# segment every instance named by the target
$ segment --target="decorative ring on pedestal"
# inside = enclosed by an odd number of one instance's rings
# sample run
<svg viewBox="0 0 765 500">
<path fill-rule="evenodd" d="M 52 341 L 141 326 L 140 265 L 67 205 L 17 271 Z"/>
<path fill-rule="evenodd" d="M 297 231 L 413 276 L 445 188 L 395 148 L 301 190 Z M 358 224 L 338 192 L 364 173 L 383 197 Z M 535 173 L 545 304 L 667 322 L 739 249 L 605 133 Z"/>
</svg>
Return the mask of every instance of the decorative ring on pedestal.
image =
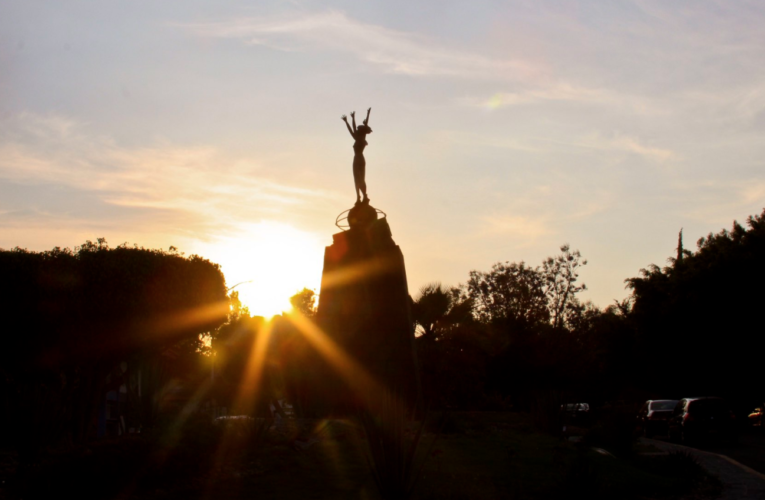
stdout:
<svg viewBox="0 0 765 500">
<path fill-rule="evenodd" d="M 336 219 L 335 224 L 337 227 L 344 231 L 351 229 L 351 225 L 348 219 L 350 213 L 353 208 L 344 211 L 339 214 Z M 387 218 L 387 214 L 383 211 L 374 207 L 378 219 L 381 218 Z"/>
</svg>

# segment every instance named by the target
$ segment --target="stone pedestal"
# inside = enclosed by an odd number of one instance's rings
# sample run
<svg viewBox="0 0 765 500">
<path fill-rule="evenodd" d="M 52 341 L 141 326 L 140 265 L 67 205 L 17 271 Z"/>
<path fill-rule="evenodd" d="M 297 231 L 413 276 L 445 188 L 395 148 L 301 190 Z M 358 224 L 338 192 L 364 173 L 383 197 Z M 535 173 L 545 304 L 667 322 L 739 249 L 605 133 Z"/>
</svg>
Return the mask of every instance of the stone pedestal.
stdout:
<svg viewBox="0 0 765 500">
<path fill-rule="evenodd" d="M 376 210 L 367 204 L 358 203 L 350 212 L 348 218 L 350 229 L 333 235 L 333 244 L 326 248 L 317 320 L 319 326 L 381 385 L 404 397 L 411 408 L 420 406 L 421 388 L 414 344 L 414 326 L 411 314 L 411 299 L 409 295 L 403 254 L 394 241 L 386 218 L 377 218 Z"/>
</svg>

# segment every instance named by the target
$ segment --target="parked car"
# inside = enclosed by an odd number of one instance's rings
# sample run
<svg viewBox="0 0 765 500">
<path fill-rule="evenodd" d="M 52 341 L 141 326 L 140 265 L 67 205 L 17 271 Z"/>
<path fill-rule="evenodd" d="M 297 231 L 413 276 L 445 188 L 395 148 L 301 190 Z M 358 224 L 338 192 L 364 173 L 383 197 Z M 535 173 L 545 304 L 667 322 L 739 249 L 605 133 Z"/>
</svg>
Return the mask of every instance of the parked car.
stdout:
<svg viewBox="0 0 765 500">
<path fill-rule="evenodd" d="M 561 409 L 567 419 L 571 424 L 580 425 L 584 425 L 589 424 L 590 418 L 590 405 L 587 403 L 570 403 L 568 404 L 561 405 Z"/>
<path fill-rule="evenodd" d="M 689 442 L 706 438 L 721 438 L 733 441 L 737 439 L 737 433 L 735 417 L 727 401 L 721 398 L 713 397 L 704 397 L 700 398 L 685 398 L 679 401 L 668 421 L 668 432 L 670 440 L 678 440 L 684 442 Z"/>
<path fill-rule="evenodd" d="M 658 434 L 666 435 L 668 430 L 667 422 L 678 403 L 678 400 L 648 400 L 642 406 L 637 415 L 637 424 L 638 430 L 648 437 Z"/>
<path fill-rule="evenodd" d="M 761 406 L 754 409 L 748 416 L 749 423 L 753 427 L 757 427 L 764 428 L 763 421 L 764 421 L 763 416 L 765 413 L 765 405 L 761 405 Z"/>
</svg>

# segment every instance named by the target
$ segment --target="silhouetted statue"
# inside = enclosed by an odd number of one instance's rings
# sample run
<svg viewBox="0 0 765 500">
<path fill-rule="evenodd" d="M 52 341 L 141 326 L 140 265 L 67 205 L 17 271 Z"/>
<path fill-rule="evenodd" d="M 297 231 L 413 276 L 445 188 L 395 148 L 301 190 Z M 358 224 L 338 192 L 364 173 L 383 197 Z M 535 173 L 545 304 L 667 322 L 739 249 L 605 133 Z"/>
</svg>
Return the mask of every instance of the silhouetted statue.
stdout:
<svg viewBox="0 0 765 500">
<path fill-rule="evenodd" d="M 320 416 L 374 410 L 381 395 L 376 392 L 381 387 L 396 394 L 411 409 L 422 410 L 420 377 L 415 348 L 414 324 L 403 253 L 394 240 L 385 214 L 370 205 L 365 182 L 365 159 L 362 153 L 367 145 L 366 135 L 372 132 L 368 124 L 371 108 L 362 124 L 357 127 L 354 112 L 350 113 L 352 125 L 344 114 L 341 118 L 354 140 L 353 172 L 357 197 L 356 205 L 337 216 L 336 222 L 342 231 L 333 235 L 333 243 L 325 249 L 320 301 L 314 319 L 317 327 L 338 346 L 338 352 L 346 353 L 353 362 L 339 377 L 331 362 L 309 361 L 311 356 L 322 356 L 320 352 L 308 351 L 304 378 L 300 375 L 295 377 L 295 392 L 303 412 Z M 338 223 L 347 212 L 347 226 Z M 336 276 L 353 276 L 349 279 L 337 280 Z"/>
<path fill-rule="evenodd" d="M 355 111 L 350 113 L 352 120 L 352 126 L 348 123 L 346 115 L 342 115 L 341 119 L 345 122 L 349 132 L 355 141 L 353 146 L 354 152 L 353 169 L 353 173 L 357 197 L 357 203 L 361 202 L 361 194 L 363 194 L 363 202 L 368 203 L 369 199 L 367 195 L 365 179 L 365 159 L 363 155 L 364 148 L 369 144 L 366 141 L 366 135 L 372 133 L 372 129 L 368 125 L 371 109 L 369 107 L 366 118 L 361 126 L 356 127 L 355 116 Z"/>
</svg>

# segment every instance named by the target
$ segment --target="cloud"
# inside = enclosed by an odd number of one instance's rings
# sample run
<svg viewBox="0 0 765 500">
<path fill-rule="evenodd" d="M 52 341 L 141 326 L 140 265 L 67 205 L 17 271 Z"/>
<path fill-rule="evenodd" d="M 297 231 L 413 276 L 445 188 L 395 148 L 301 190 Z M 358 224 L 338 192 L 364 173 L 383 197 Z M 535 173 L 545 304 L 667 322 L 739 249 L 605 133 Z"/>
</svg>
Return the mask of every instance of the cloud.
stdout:
<svg viewBox="0 0 765 500">
<path fill-rule="evenodd" d="M 719 227 L 728 227 L 732 219 L 742 222 L 750 215 L 761 213 L 765 204 L 765 181 L 756 175 L 737 178 L 712 176 L 699 172 L 694 178 L 685 177 L 674 179 L 666 185 L 671 204 L 666 204 L 666 213 L 676 213 L 680 221 L 691 221 L 707 228 L 702 231 L 715 230 Z"/>
<path fill-rule="evenodd" d="M 554 103 L 558 104 L 562 103 L 583 104 L 595 106 L 601 106 L 614 109 L 621 113 L 628 112 L 635 115 L 656 117 L 670 114 L 670 109 L 656 99 L 605 88 L 590 87 L 572 84 L 564 81 L 552 82 L 548 79 L 535 82 L 535 86 L 527 86 L 519 85 L 517 90 L 496 92 L 489 97 L 478 97 L 472 96 L 459 99 L 459 103 L 468 106 L 482 108 L 491 112 L 505 108 L 528 105 Z"/>
<path fill-rule="evenodd" d="M 672 150 L 648 145 L 641 139 L 637 137 L 617 133 L 610 137 L 605 137 L 597 133 L 569 141 L 552 139 L 548 137 L 498 137 L 451 130 L 433 131 L 430 135 L 431 142 L 438 151 L 443 151 L 446 146 L 486 147 L 512 150 L 529 153 L 544 153 L 549 151 L 551 145 L 590 149 L 608 152 L 627 152 L 643 157 L 652 161 L 661 163 L 679 159 L 679 155 Z"/>
<path fill-rule="evenodd" d="M 610 100 L 610 93 L 603 90 L 580 87 L 573 86 L 565 83 L 555 85 L 544 88 L 527 89 L 515 92 L 499 92 L 495 94 L 487 100 L 480 101 L 478 104 L 484 107 L 495 109 L 503 107 L 545 101 L 592 101 L 603 100 L 607 98 Z"/>
<path fill-rule="evenodd" d="M 429 133 L 430 142 L 437 151 L 442 152 L 447 148 L 454 146 L 459 146 L 473 148 L 490 148 L 505 149 L 533 153 L 537 153 L 543 151 L 541 147 L 529 144 L 524 138 L 517 138 L 505 136 L 492 136 L 470 132 L 465 132 L 457 130 L 436 130 Z"/>
<path fill-rule="evenodd" d="M 99 203 L 133 210 L 137 213 L 154 213 L 156 218 L 147 221 L 157 230 L 211 232 L 224 233 L 247 221 L 256 220 L 266 215 L 304 208 L 319 201 L 336 198 L 336 193 L 286 184 L 256 175 L 257 163 L 232 160 L 212 147 L 185 147 L 167 144 L 131 149 L 119 146 L 110 137 L 95 137 L 82 133 L 83 127 L 62 117 L 33 115 L 26 113 L 0 123 L 0 182 L 29 186 L 56 185 L 95 195 Z M 91 217 L 99 218 L 95 205 Z"/>
<path fill-rule="evenodd" d="M 616 133 L 611 137 L 604 137 L 599 134 L 593 134 L 575 141 L 567 142 L 550 141 L 550 142 L 582 148 L 593 149 L 603 151 L 611 151 L 626 152 L 638 155 L 655 162 L 665 162 L 678 159 L 678 155 L 672 150 L 647 145 L 638 137 Z"/>
<path fill-rule="evenodd" d="M 540 75 L 541 69 L 538 65 L 524 59 L 500 59 L 441 45 L 436 41 L 423 36 L 390 29 L 352 19 L 337 10 L 323 13 L 297 15 L 286 18 L 240 18 L 218 22 L 180 25 L 201 36 L 235 39 L 255 45 L 260 45 L 284 51 L 331 51 L 349 54 L 366 63 L 383 68 L 386 72 L 416 76 L 442 76 L 459 78 L 501 80 L 521 80 Z"/>
<path fill-rule="evenodd" d="M 19 129 L 27 134 L 46 139 L 66 139 L 70 137 L 77 127 L 83 125 L 73 119 L 59 115 L 54 114 L 42 115 L 37 115 L 26 112 L 22 112 L 15 121 Z"/>
<path fill-rule="evenodd" d="M 611 149 L 627 151 L 647 158 L 656 161 L 662 162 L 676 158 L 675 153 L 671 150 L 648 146 L 642 143 L 638 138 L 634 137 L 617 135 L 611 139 L 604 142 L 606 148 Z"/>
<path fill-rule="evenodd" d="M 520 239 L 529 242 L 551 233 L 551 231 L 544 219 L 524 216 L 502 215 L 488 215 L 481 218 L 481 223 L 479 229 L 479 236 L 507 236 Z"/>
<path fill-rule="evenodd" d="M 759 179 L 753 180 L 740 187 L 740 198 L 742 203 L 746 205 L 759 204 L 765 205 L 765 182 Z"/>
</svg>

